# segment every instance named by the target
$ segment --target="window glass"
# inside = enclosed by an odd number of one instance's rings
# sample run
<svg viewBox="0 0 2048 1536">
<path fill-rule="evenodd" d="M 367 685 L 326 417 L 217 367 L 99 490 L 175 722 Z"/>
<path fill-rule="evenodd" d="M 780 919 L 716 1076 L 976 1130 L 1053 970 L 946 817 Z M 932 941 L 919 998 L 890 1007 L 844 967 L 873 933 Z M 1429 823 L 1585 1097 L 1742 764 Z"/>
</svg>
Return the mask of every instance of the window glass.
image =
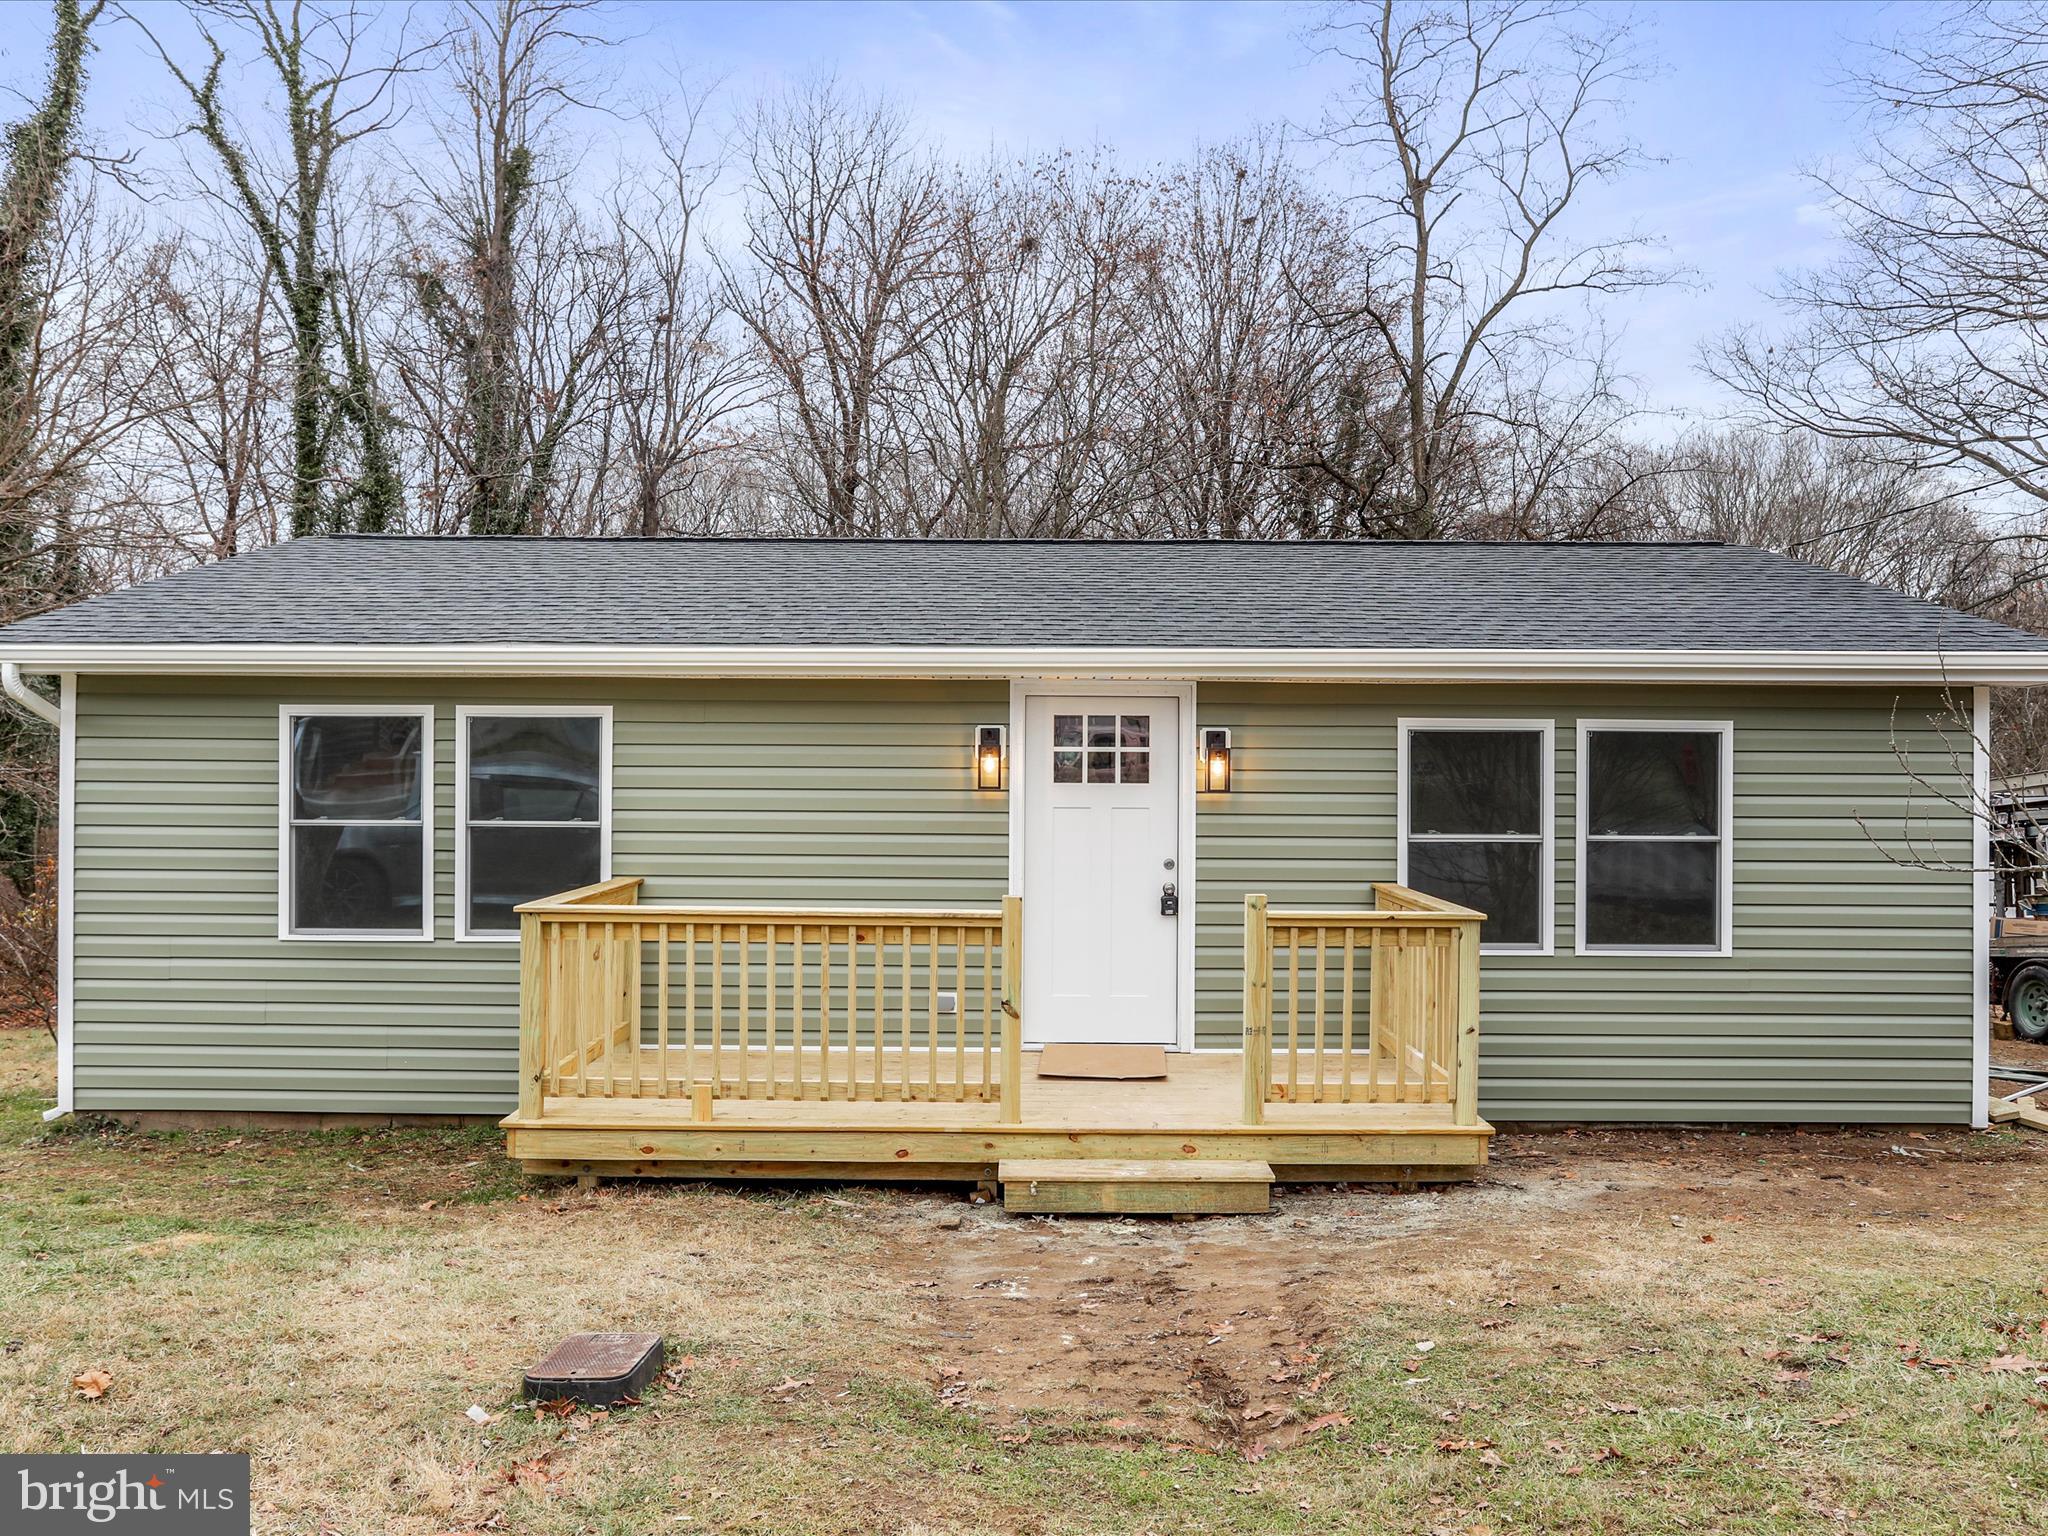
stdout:
<svg viewBox="0 0 2048 1536">
<path fill-rule="evenodd" d="M 464 911 L 467 932 L 515 931 L 517 906 L 603 879 L 604 720 L 598 715 L 467 716 L 468 739 Z"/>
<path fill-rule="evenodd" d="M 1151 780 L 1150 715 L 1053 715 L 1052 782 L 1060 784 L 1148 784 Z M 1086 749 L 1078 751 L 1085 738 Z"/>
<path fill-rule="evenodd" d="M 291 828 L 293 929 L 303 931 L 401 931 L 411 935 L 422 930 L 423 830 L 419 823 L 303 824 Z"/>
<path fill-rule="evenodd" d="M 292 820 L 417 820 L 420 813 L 421 718 L 411 715 L 303 715 L 292 719 Z"/>
<path fill-rule="evenodd" d="M 1417 731 L 1409 739 L 1410 794 L 1409 829 L 1411 833 L 1540 835 L 1542 828 L 1541 735 L 1529 730 Z"/>
<path fill-rule="evenodd" d="M 1541 877 L 1543 844 L 1538 840 L 1512 842 L 1411 840 L 1408 852 L 1408 884 L 1413 888 L 1487 914 L 1481 929 L 1481 943 L 1539 945 L 1542 941 Z"/>
<path fill-rule="evenodd" d="M 288 858 L 287 929 L 294 933 L 384 933 L 414 936 L 424 928 L 426 842 L 423 821 L 423 717 L 414 714 L 336 715 L 311 713 L 292 717 L 289 723 L 289 785 L 285 839 Z"/>
<path fill-rule="evenodd" d="M 469 926 L 472 931 L 515 930 L 518 920 L 514 910 L 519 904 L 591 884 L 601 879 L 601 833 L 598 827 L 527 827 L 479 824 L 471 826 L 468 867 Z"/>
<path fill-rule="evenodd" d="M 1588 736 L 1589 795 L 1586 826 L 1589 835 L 1680 836 L 1716 836 L 1719 831 L 1719 732 L 1655 732 L 1594 730 Z"/>
<path fill-rule="evenodd" d="M 1586 849 L 1585 937 L 1589 946 L 1714 947 L 1719 943 L 1719 846 L 1717 841 L 1588 841 Z"/>
<path fill-rule="evenodd" d="M 1545 883 L 1548 873 L 1545 831 L 1544 732 L 1538 728 L 1506 727 L 1463 729 L 1416 727 L 1407 736 L 1406 882 L 1415 889 L 1484 912 L 1481 943 L 1538 948 L 1547 945 Z"/>
<path fill-rule="evenodd" d="M 598 822 L 601 814 L 601 763 L 602 721 L 594 716 L 562 717 L 491 717 L 470 718 L 468 815 L 471 821 L 560 822 Z"/>
</svg>

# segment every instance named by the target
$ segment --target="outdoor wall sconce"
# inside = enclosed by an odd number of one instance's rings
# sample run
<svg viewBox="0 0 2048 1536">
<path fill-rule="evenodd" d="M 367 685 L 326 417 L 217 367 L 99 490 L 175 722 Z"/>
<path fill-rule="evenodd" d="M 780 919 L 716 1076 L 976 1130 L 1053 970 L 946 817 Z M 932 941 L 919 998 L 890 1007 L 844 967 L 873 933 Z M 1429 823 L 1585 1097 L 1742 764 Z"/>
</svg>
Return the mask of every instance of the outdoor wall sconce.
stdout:
<svg viewBox="0 0 2048 1536">
<path fill-rule="evenodd" d="M 975 750 L 975 788 L 982 790 L 999 790 L 1003 788 L 1006 753 L 1006 727 L 998 724 L 977 727 Z"/>
<path fill-rule="evenodd" d="M 1207 793 L 1227 793 L 1231 787 L 1231 734 L 1228 728 L 1203 728 L 1199 733 L 1201 744 L 1201 754 L 1198 766 L 1198 790 Z"/>
</svg>

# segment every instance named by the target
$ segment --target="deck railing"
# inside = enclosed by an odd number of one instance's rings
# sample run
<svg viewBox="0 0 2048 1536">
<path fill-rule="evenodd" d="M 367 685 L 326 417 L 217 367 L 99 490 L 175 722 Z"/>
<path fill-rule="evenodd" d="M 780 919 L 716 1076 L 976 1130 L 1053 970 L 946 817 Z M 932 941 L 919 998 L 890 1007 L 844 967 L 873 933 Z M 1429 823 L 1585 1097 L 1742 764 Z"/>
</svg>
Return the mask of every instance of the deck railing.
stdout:
<svg viewBox="0 0 2048 1536">
<path fill-rule="evenodd" d="M 1374 886 L 1375 908 L 1361 911 L 1269 911 L 1265 895 L 1248 895 L 1245 902 L 1244 1119 L 1261 1124 L 1267 1103 L 1450 1104 L 1455 1124 L 1477 1124 L 1480 913 L 1401 886 L 1383 882 Z"/>
<path fill-rule="evenodd" d="M 688 1099 L 696 1119 L 708 1119 L 719 1098 L 997 1102 L 1002 1123 L 1021 1119 L 1021 902 L 1007 897 L 1000 909 L 803 909 L 640 904 L 638 878 L 611 880 L 521 907 L 521 1116 L 539 1118 L 547 1098 Z"/>
</svg>

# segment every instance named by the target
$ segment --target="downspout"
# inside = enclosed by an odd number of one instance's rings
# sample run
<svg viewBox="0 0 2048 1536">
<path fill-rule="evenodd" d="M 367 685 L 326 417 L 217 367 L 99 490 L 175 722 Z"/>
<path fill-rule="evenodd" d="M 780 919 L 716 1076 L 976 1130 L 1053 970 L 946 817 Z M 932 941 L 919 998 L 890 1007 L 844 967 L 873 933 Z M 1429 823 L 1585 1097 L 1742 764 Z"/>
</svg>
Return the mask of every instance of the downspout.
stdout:
<svg viewBox="0 0 2048 1536">
<path fill-rule="evenodd" d="M 57 979 L 58 1041 L 57 1104 L 42 1117 L 49 1121 L 71 1114 L 74 1108 L 72 878 L 74 839 L 75 764 L 74 695 L 72 676 L 61 677 L 61 705 L 55 705 L 27 685 L 16 662 L 0 662 L 0 692 L 22 709 L 59 732 L 58 975 Z"/>
<path fill-rule="evenodd" d="M 62 717 L 59 708 L 27 685 L 17 662 L 0 663 L 0 689 L 9 699 L 53 728 L 61 728 Z"/>
</svg>

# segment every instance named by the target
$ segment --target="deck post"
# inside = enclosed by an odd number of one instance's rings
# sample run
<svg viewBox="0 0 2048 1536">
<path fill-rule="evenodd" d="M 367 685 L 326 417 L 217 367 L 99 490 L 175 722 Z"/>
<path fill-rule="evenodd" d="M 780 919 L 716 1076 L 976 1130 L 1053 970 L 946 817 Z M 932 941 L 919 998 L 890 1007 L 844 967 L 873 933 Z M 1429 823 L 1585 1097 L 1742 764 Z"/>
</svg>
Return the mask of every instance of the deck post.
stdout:
<svg viewBox="0 0 2048 1536">
<path fill-rule="evenodd" d="M 520 915 L 520 984 L 519 1085 L 518 1112 L 522 1119 L 540 1119 L 543 1107 L 545 1059 L 542 1040 L 545 1022 L 544 975 L 542 924 L 540 917 L 531 912 Z"/>
<path fill-rule="evenodd" d="M 1243 1035 L 1243 1122 L 1253 1126 L 1262 1123 L 1271 1080 L 1271 951 L 1268 940 L 1266 895 L 1257 893 L 1245 896 Z"/>
<path fill-rule="evenodd" d="M 1022 930 L 1021 897 L 1006 894 L 1002 903 L 1002 963 L 1000 1124 L 1021 1124 L 1021 1009 L 1022 977 L 1021 958 Z"/>
<path fill-rule="evenodd" d="M 1474 920 L 1463 923 L 1457 931 L 1457 980 L 1452 1103 L 1454 1124 L 1467 1126 L 1477 1124 L 1477 1081 L 1480 1023 L 1480 922 Z"/>
</svg>

